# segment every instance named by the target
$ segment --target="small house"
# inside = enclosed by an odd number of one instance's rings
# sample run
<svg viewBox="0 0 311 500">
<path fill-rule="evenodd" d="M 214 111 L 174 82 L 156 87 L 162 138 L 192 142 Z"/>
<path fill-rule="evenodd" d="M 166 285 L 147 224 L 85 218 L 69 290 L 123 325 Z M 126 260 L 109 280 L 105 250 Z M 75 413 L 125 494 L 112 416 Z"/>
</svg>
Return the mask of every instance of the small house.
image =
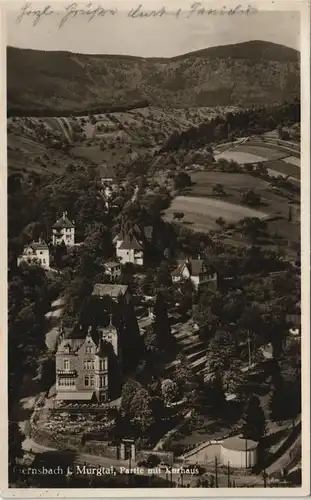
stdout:
<svg viewBox="0 0 311 500">
<path fill-rule="evenodd" d="M 75 227 L 74 222 L 70 221 L 67 216 L 67 212 L 65 211 L 60 219 L 59 218 L 52 227 L 52 237 L 53 245 L 58 245 L 63 242 L 66 246 L 71 246 L 75 245 Z"/>
<path fill-rule="evenodd" d="M 109 261 L 111 262 L 107 262 L 104 264 L 105 274 L 111 281 L 113 281 L 118 278 L 121 274 L 121 266 L 120 262 L 114 261 Z"/>
<path fill-rule="evenodd" d="M 203 287 L 207 287 L 215 291 L 217 290 L 217 273 L 211 266 L 207 266 L 203 260 L 199 258 L 197 259 L 188 258 L 179 262 L 177 267 L 172 274 L 172 278 L 173 282 L 177 282 L 186 279 L 190 279 L 197 290 Z"/>
<path fill-rule="evenodd" d="M 35 264 L 39 265 L 47 269 L 50 267 L 50 262 L 49 249 L 45 241 L 40 240 L 37 242 L 33 242 L 28 245 L 24 246 L 23 252 L 19 257 L 18 255 L 17 263 L 18 267 L 23 261 L 30 265 Z"/>
</svg>

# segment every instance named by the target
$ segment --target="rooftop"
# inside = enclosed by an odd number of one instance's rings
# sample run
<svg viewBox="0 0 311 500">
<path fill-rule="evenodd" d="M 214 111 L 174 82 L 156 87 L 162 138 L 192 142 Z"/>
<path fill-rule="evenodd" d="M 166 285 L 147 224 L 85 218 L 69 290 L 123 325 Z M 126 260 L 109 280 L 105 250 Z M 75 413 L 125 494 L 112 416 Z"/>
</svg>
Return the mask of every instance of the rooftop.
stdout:
<svg viewBox="0 0 311 500">
<path fill-rule="evenodd" d="M 143 248 L 141 244 L 138 240 L 135 235 L 131 233 L 128 233 L 124 235 L 124 238 L 119 248 L 119 249 L 134 250 L 142 250 Z"/>
<path fill-rule="evenodd" d="M 106 267 L 112 268 L 117 267 L 119 267 L 121 265 L 120 262 L 114 261 L 111 261 L 107 262 L 103 265 Z"/>
<path fill-rule="evenodd" d="M 187 259 L 184 260 L 179 262 L 179 264 L 172 274 L 173 277 L 177 277 L 182 275 L 182 272 L 184 268 L 184 266 L 186 266 L 191 276 L 198 276 L 202 273 L 209 270 L 206 266 L 204 260 L 200 259 L 192 259 L 186 260 Z"/>
<path fill-rule="evenodd" d="M 44 241 L 39 241 L 37 242 L 33 242 L 25 246 L 23 252 L 24 253 L 30 248 L 34 250 L 34 251 L 41 250 L 48 250 L 48 246 L 46 242 Z"/>
<path fill-rule="evenodd" d="M 59 228 L 73 228 L 75 227 L 73 223 L 73 222 L 70 221 L 67 216 L 67 212 L 63 212 L 63 214 L 61 218 L 57 220 L 55 224 L 52 227 L 56 229 Z"/>
<path fill-rule="evenodd" d="M 93 296 L 97 296 L 102 297 L 106 295 L 110 296 L 110 297 L 115 299 L 119 297 L 120 296 L 124 296 L 128 289 L 128 285 L 108 284 L 102 284 L 98 283 L 94 285 L 94 286 L 92 294 Z"/>
<path fill-rule="evenodd" d="M 240 436 L 233 436 L 226 439 L 222 442 L 222 447 L 226 448 L 227 449 L 239 451 L 243 451 L 256 449 L 258 445 L 258 443 L 252 440 L 243 438 Z"/>
</svg>

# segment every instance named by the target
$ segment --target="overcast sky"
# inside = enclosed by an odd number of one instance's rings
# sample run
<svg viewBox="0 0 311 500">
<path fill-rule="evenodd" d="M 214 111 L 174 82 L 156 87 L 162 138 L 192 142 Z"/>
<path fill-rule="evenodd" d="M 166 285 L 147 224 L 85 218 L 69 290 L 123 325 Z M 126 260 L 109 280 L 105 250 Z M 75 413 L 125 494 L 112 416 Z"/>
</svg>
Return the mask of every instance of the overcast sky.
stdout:
<svg viewBox="0 0 311 500">
<path fill-rule="evenodd" d="M 298 12 L 288 11 L 266 11 L 246 16 L 245 14 L 231 15 L 192 15 L 188 17 L 188 9 L 195 1 L 179 4 L 174 0 L 166 3 L 173 13 L 182 5 L 182 12 L 180 16 L 167 15 L 157 18 L 132 18 L 127 15 L 130 7 L 137 7 L 142 0 L 131 4 L 127 1 L 126 10 L 122 2 L 110 4 L 111 8 L 118 6 L 118 13 L 114 15 L 96 16 L 89 23 L 85 15 L 70 16 L 60 30 L 60 20 L 65 14 L 64 8 L 71 4 L 63 4 L 61 13 L 54 5 L 60 5 L 52 2 L 55 12 L 41 18 L 37 25 L 33 27 L 34 15 L 24 16 L 18 24 L 16 19 L 20 14 L 22 4 L 15 4 L 14 11 L 10 10 L 7 15 L 7 43 L 12 46 L 26 48 L 49 50 L 67 50 L 80 53 L 101 54 L 121 54 L 148 57 L 169 57 L 209 47 L 252 40 L 263 40 L 285 45 L 300 50 L 300 17 Z M 28 10 L 41 9 L 48 5 L 34 2 Z M 145 9 L 154 8 L 149 1 L 143 4 Z M 86 8 L 87 2 L 79 4 L 79 8 Z M 162 7 L 165 3 L 156 3 L 155 8 Z M 91 8 L 96 8 L 99 4 L 94 2 Z M 109 4 L 105 2 L 102 6 L 108 8 Z M 202 4 L 207 8 L 211 8 L 210 4 Z M 218 8 L 223 4 L 218 3 Z"/>
</svg>

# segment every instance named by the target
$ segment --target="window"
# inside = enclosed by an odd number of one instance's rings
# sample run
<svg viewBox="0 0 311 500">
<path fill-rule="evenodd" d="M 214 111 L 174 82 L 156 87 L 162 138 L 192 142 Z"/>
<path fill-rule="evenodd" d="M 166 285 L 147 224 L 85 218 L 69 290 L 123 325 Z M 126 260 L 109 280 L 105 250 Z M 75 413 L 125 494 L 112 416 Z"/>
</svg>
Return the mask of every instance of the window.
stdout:
<svg viewBox="0 0 311 500">
<path fill-rule="evenodd" d="M 70 360 L 64 360 L 64 370 L 68 370 L 70 366 L 69 361 Z"/>
<path fill-rule="evenodd" d="M 101 359 L 99 362 L 99 369 L 102 370 L 102 371 L 107 369 L 107 359 Z"/>
<path fill-rule="evenodd" d="M 108 377 L 105 375 L 101 375 L 100 378 L 100 388 L 104 388 L 108 386 Z"/>
<path fill-rule="evenodd" d="M 89 376 L 85 376 L 84 379 L 84 384 L 87 388 L 90 384 L 90 378 Z"/>
<path fill-rule="evenodd" d="M 46 261 L 44 258 L 42 261 L 45 265 Z"/>
<path fill-rule="evenodd" d="M 92 353 L 93 351 L 93 350 L 92 346 L 87 346 L 86 349 L 86 353 Z"/>
<path fill-rule="evenodd" d="M 41 251 L 39 253 L 41 256 L 43 252 Z"/>
<path fill-rule="evenodd" d="M 84 360 L 84 370 L 94 370 L 94 361 L 92 360 Z"/>
<path fill-rule="evenodd" d="M 91 376 L 90 379 L 90 386 L 94 386 L 94 376 Z"/>
</svg>

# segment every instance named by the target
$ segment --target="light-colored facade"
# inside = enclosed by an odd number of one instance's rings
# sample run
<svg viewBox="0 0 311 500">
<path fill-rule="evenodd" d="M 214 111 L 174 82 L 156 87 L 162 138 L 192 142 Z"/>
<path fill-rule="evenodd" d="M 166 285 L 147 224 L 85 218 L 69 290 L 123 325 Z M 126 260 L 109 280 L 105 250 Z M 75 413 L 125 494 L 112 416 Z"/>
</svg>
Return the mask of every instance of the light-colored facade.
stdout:
<svg viewBox="0 0 311 500">
<path fill-rule="evenodd" d="M 67 216 L 67 212 L 64 212 L 61 218 L 57 220 L 55 224 L 52 227 L 52 237 L 53 245 L 58 245 L 63 243 L 67 246 L 75 246 L 75 226 L 73 222 L 69 220 Z"/>
<path fill-rule="evenodd" d="M 220 457 L 220 462 L 226 467 L 229 463 L 231 468 L 250 468 L 254 467 L 257 463 L 258 459 L 258 443 L 251 440 L 245 439 L 239 436 L 234 436 L 224 440 L 221 444 Z"/>
<path fill-rule="evenodd" d="M 139 241 L 136 236 L 130 233 L 123 235 L 119 235 L 114 239 L 114 243 L 116 248 L 116 255 L 122 264 L 131 263 L 137 265 L 144 265 L 144 252 L 143 245 L 142 241 Z"/>
<path fill-rule="evenodd" d="M 174 270 L 172 274 L 172 278 L 173 282 L 177 282 L 186 279 L 191 279 L 192 282 L 195 288 L 198 289 L 204 286 L 216 291 L 217 289 L 217 274 L 213 269 L 208 269 L 203 260 L 199 259 L 187 259 L 179 263 L 178 267 Z"/>
<path fill-rule="evenodd" d="M 50 269 L 50 260 L 49 249 L 47 245 L 44 241 L 37 241 L 39 242 L 34 242 L 24 247 L 23 252 L 17 259 L 17 263 L 18 267 L 23 261 L 30 265 L 33 264 L 39 265 L 46 269 Z"/>
<path fill-rule="evenodd" d="M 96 401 L 101 402 L 110 400 L 110 382 L 109 378 L 113 375 L 110 369 L 110 364 L 109 335 L 104 332 L 99 332 L 97 338 L 89 332 L 84 338 L 65 338 L 60 343 L 56 355 L 56 400 Z M 111 337 L 114 343 L 117 336 L 115 329 L 111 325 Z"/>
</svg>

